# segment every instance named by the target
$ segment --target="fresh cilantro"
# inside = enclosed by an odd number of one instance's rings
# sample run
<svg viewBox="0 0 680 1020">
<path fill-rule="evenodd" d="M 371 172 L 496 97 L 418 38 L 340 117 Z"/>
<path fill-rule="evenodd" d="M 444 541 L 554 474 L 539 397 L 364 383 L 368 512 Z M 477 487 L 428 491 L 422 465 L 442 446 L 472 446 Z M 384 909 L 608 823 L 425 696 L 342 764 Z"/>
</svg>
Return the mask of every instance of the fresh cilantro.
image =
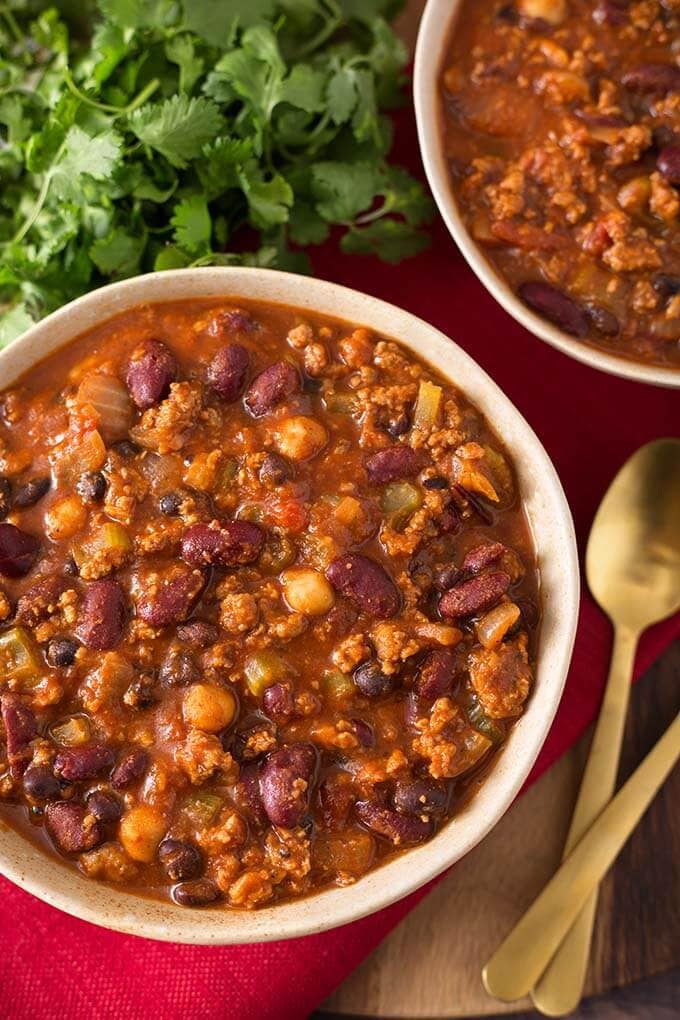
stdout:
<svg viewBox="0 0 680 1020">
<path fill-rule="evenodd" d="M 33 320 L 89 288 L 139 272 L 196 265 L 274 266 L 300 272 L 309 271 L 309 258 L 301 248 L 325 242 L 336 226 L 343 251 L 373 255 L 392 262 L 417 253 L 426 242 L 432 207 L 419 182 L 389 160 L 392 132 L 387 110 L 402 97 L 407 53 L 390 26 L 400 0 L 82 0 L 54 5 L 36 0 L 9 0 L 10 17 L 0 15 L 0 345 L 7 343 Z"/>
</svg>

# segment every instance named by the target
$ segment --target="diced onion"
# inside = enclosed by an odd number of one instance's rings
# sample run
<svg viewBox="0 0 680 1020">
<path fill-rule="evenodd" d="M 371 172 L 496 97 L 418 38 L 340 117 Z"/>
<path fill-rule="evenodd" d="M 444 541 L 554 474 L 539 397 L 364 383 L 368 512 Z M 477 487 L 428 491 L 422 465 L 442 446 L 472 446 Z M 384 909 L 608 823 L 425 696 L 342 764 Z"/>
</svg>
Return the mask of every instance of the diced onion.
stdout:
<svg viewBox="0 0 680 1020">
<path fill-rule="evenodd" d="M 97 374 L 89 374 L 83 378 L 76 395 L 76 403 L 81 406 L 91 406 L 97 415 L 99 428 L 106 443 L 111 443 L 126 437 L 132 421 L 132 404 L 127 390 L 121 381 L 111 375 Z"/>
</svg>

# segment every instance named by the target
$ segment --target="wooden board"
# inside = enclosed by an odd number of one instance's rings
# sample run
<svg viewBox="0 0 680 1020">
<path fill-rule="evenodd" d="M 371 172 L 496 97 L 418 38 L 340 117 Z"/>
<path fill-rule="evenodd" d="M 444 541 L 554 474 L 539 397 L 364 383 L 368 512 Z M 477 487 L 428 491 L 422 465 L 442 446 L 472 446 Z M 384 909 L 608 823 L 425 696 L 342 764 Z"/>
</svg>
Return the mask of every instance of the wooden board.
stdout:
<svg viewBox="0 0 680 1020">
<path fill-rule="evenodd" d="M 588 744 L 588 736 L 521 797 L 484 842 L 459 863 L 427 899 L 421 903 L 321 1008 L 335 1014 L 380 1017 L 439 1017 L 486 1016 L 528 1009 L 528 1001 L 507 1005 L 490 998 L 481 986 L 480 971 L 484 962 L 545 883 L 559 859 Z M 676 768 L 602 886 L 587 991 L 589 995 L 603 992 L 680 966 L 680 867 L 680 769 Z M 648 751 L 680 709 L 680 643 L 666 655 L 634 689 L 620 775 L 621 782 Z"/>
</svg>

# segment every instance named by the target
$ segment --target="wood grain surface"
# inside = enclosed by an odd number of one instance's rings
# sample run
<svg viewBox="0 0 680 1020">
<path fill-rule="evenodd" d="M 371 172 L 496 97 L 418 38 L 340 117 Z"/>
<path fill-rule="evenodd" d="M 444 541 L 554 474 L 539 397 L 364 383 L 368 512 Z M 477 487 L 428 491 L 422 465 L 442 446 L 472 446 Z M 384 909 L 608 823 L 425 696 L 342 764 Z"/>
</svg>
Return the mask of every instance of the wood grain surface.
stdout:
<svg viewBox="0 0 680 1020">
<path fill-rule="evenodd" d="M 486 840 L 454 868 L 447 877 L 401 924 L 321 1008 L 334 1014 L 379 1017 L 432 1017 L 492 1016 L 530 1009 L 528 1001 L 507 1005 L 490 998 L 481 986 L 480 967 L 545 883 L 558 863 L 589 740 L 588 735 L 517 802 Z M 602 886 L 586 994 L 595 995 L 680 966 L 680 768 L 676 768 Z M 680 708 L 680 647 L 679 643 L 637 684 L 633 692 L 619 780 L 623 781 L 656 741 Z M 645 1011 L 629 1015 L 647 1017 Z"/>
</svg>

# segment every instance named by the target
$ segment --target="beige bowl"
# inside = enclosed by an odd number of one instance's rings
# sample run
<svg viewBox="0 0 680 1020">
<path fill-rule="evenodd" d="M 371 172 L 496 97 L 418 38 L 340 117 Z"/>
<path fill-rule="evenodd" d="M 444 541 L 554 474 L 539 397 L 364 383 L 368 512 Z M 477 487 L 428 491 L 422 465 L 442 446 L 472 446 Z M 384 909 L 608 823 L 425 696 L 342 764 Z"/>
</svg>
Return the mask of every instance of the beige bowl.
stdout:
<svg viewBox="0 0 680 1020">
<path fill-rule="evenodd" d="M 11 829 L 0 825 L 0 872 L 49 904 L 80 918 L 122 932 L 168 941 L 211 944 L 244 943 L 300 936 L 341 925 L 383 908 L 427 882 L 467 853 L 495 825 L 518 793 L 543 743 L 559 703 L 571 655 L 578 613 L 579 577 L 573 522 L 557 474 L 535 434 L 499 388 L 465 352 L 425 322 L 387 303 L 328 282 L 268 270 L 232 268 L 203 268 L 154 273 L 104 287 L 75 301 L 41 321 L 0 354 L 0 389 L 9 385 L 37 361 L 101 321 L 138 304 L 184 298 L 253 299 L 282 303 L 364 325 L 383 335 L 396 338 L 460 387 L 499 432 L 514 458 L 540 562 L 544 614 L 535 691 L 486 782 L 464 810 L 431 841 L 404 854 L 350 886 L 330 888 L 307 898 L 250 912 L 222 910 L 189 910 L 170 903 L 144 899 L 83 878 L 75 871 L 47 857 Z"/>
<path fill-rule="evenodd" d="M 463 0 L 428 0 L 420 25 L 416 48 L 414 74 L 414 98 L 420 150 L 429 184 L 443 219 L 461 252 L 477 276 L 502 307 L 530 332 L 576 360 L 617 376 L 667 387 L 680 387 L 680 370 L 649 365 L 607 353 L 577 340 L 528 308 L 497 272 L 470 235 L 457 206 L 451 185 L 449 169 L 443 145 L 443 112 L 439 80 L 452 31 Z"/>
</svg>

